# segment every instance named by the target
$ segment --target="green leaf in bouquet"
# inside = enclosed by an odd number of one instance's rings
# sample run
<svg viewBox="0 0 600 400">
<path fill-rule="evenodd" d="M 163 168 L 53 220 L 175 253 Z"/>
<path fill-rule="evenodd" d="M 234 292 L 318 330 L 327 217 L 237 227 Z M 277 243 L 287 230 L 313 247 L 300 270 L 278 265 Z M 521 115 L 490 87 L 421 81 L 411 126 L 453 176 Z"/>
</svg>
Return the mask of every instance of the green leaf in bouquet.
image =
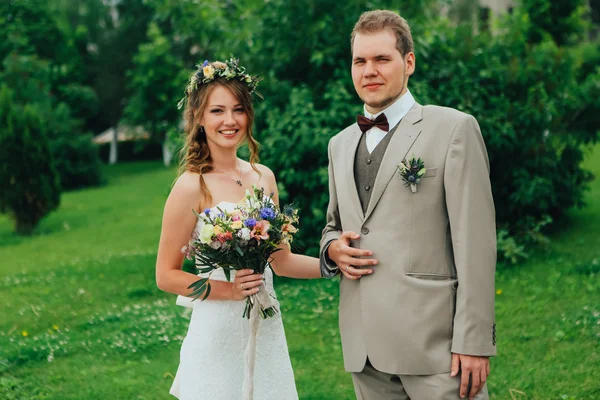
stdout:
<svg viewBox="0 0 600 400">
<path fill-rule="evenodd" d="M 202 278 L 192 283 L 188 288 L 190 289 L 194 288 L 194 289 L 203 285 L 208 281 L 208 278 Z"/>
<path fill-rule="evenodd" d="M 224 273 L 226 277 L 227 281 L 231 281 L 231 270 L 228 268 L 223 268 Z"/>
<path fill-rule="evenodd" d="M 237 243 L 235 245 L 235 249 L 237 253 L 241 256 L 244 256 L 244 253 L 243 252 Z"/>
<path fill-rule="evenodd" d="M 211 285 L 208 283 L 205 284 L 205 285 L 192 292 L 191 297 L 193 297 L 195 300 L 199 298 L 202 294 L 203 293 L 210 292 Z M 205 299 L 207 295 L 205 295 L 202 300 L 204 300 Z"/>
<path fill-rule="evenodd" d="M 195 298 L 193 299 L 197 299 L 202 293 L 206 291 L 210 291 L 210 283 L 208 283 L 208 278 L 202 278 L 190 285 L 188 288 L 193 290 L 190 296 Z M 206 294 L 205 297 L 203 298 L 206 298 Z"/>
<path fill-rule="evenodd" d="M 213 266 L 204 266 L 202 267 L 196 267 L 198 273 L 206 273 L 210 272 L 215 269 Z"/>
<path fill-rule="evenodd" d="M 205 300 L 209 295 L 211 291 L 211 287 L 212 287 L 211 285 L 207 283 L 206 290 L 204 295 L 202 299 L 203 300 Z"/>
</svg>

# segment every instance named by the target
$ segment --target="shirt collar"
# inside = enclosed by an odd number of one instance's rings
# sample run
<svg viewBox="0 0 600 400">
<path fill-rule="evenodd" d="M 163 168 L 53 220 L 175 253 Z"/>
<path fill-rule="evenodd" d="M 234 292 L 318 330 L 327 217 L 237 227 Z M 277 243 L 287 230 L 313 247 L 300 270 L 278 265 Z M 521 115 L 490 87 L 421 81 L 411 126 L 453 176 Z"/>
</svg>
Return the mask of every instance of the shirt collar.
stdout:
<svg viewBox="0 0 600 400">
<path fill-rule="evenodd" d="M 409 90 L 407 89 L 406 93 L 399 98 L 393 103 L 387 107 L 383 110 L 375 114 L 371 114 L 366 110 L 366 106 L 364 106 L 364 116 L 372 120 L 376 118 L 381 114 L 384 113 L 387 118 L 389 125 L 390 130 L 397 125 L 400 121 L 408 112 L 415 103 L 415 100 Z"/>
</svg>

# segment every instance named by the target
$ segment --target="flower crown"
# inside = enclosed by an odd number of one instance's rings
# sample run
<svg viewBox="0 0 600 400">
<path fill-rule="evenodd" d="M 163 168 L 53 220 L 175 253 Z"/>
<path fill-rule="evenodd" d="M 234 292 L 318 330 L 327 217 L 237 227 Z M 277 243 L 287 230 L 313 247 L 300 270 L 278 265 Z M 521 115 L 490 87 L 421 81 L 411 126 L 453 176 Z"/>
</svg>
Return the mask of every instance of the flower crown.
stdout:
<svg viewBox="0 0 600 400">
<path fill-rule="evenodd" d="M 250 93 L 254 92 L 262 99 L 262 95 L 255 89 L 263 77 L 251 76 L 245 72 L 245 68 L 239 65 L 239 59 L 232 57 L 225 62 L 217 61 L 210 62 L 206 59 L 202 65 L 196 65 L 197 69 L 191 77 L 185 91 L 185 96 L 177 104 L 178 109 L 182 108 L 187 98 L 197 89 L 200 84 L 205 84 L 219 78 L 223 78 L 227 80 L 237 79 L 243 83 L 248 87 Z"/>
</svg>

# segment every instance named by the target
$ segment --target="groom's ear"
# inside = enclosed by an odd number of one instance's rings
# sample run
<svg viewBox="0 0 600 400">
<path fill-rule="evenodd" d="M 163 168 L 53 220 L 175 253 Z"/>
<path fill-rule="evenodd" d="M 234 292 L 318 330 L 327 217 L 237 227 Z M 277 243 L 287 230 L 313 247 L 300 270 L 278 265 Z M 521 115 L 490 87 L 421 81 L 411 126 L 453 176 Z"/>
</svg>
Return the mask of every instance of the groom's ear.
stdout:
<svg viewBox="0 0 600 400">
<path fill-rule="evenodd" d="M 404 58 L 404 60 L 406 68 L 406 74 L 407 76 L 411 76 L 414 72 L 416 67 L 416 58 L 414 53 L 413 52 L 409 52 Z"/>
</svg>

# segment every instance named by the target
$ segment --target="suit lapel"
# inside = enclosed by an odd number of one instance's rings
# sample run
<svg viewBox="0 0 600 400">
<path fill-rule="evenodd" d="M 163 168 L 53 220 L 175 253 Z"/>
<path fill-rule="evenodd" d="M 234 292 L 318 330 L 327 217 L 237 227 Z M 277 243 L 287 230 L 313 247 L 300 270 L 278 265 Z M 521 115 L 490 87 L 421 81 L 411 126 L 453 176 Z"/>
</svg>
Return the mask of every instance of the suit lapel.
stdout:
<svg viewBox="0 0 600 400">
<path fill-rule="evenodd" d="M 361 220 L 362 221 L 364 217 L 357 189 L 354 173 L 354 167 L 356 152 L 362 136 L 362 133 L 355 123 L 352 134 L 349 140 L 348 150 L 345 155 L 344 163 L 345 177 L 345 181 L 348 182 L 348 186 L 352 208 L 355 209 Z"/>
<path fill-rule="evenodd" d="M 421 131 L 419 123 L 422 119 L 422 115 L 423 107 L 416 102 L 411 109 L 401 121 L 396 131 L 390 141 L 383 157 L 375 182 L 372 195 L 366 212 L 364 216 L 364 220 L 368 219 L 379 201 L 388 184 L 397 171 L 397 166 L 406 156 L 415 141 L 418 137 Z"/>
</svg>

